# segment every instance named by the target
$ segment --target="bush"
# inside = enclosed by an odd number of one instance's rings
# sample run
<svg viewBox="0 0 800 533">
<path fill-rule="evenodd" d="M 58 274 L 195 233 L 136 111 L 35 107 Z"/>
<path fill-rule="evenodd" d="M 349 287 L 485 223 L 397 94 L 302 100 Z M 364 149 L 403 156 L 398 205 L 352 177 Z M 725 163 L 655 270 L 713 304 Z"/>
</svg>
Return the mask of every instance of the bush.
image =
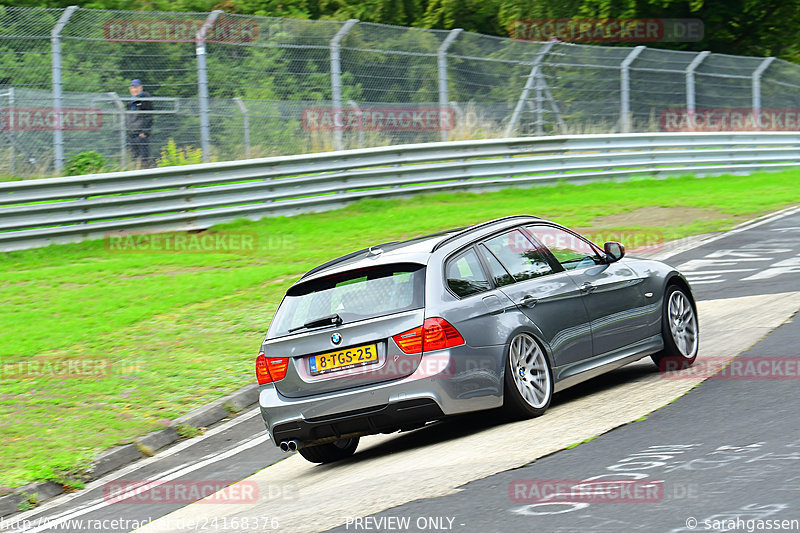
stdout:
<svg viewBox="0 0 800 533">
<path fill-rule="evenodd" d="M 173 139 L 170 139 L 167 145 L 161 149 L 161 156 L 157 161 L 157 167 L 197 164 L 202 163 L 202 149 L 189 146 L 183 148 L 179 148 Z"/>
<path fill-rule="evenodd" d="M 65 169 L 66 175 L 72 176 L 90 174 L 100 172 L 106 168 L 107 162 L 103 155 L 95 151 L 85 151 L 72 155 L 68 160 Z"/>
</svg>

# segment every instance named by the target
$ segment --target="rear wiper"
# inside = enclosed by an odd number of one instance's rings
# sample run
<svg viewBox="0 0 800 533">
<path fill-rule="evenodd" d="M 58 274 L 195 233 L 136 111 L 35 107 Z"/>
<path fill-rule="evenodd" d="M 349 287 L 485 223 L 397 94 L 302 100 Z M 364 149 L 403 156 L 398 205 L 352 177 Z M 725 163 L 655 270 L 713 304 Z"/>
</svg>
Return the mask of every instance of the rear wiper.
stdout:
<svg viewBox="0 0 800 533">
<path fill-rule="evenodd" d="M 288 334 L 301 329 L 308 329 L 320 327 L 334 324 L 338 326 L 342 324 L 343 322 L 342 318 L 337 314 L 333 314 L 315 319 L 311 321 L 307 322 L 301 326 L 295 327 L 288 330 Z"/>
</svg>

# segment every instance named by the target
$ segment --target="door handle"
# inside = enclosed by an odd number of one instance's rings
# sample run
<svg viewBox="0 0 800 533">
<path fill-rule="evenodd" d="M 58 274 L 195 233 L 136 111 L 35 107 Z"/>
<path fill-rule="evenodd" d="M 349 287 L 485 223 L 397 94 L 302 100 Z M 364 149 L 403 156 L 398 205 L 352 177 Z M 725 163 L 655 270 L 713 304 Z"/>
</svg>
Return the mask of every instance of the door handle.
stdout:
<svg viewBox="0 0 800 533">
<path fill-rule="evenodd" d="M 519 301 L 522 306 L 531 308 L 535 306 L 538 301 L 538 299 L 531 295 L 526 295 Z"/>
<path fill-rule="evenodd" d="M 580 290 L 582 293 L 587 294 L 593 292 L 596 288 L 593 284 L 589 282 L 586 282 L 581 285 Z"/>
</svg>

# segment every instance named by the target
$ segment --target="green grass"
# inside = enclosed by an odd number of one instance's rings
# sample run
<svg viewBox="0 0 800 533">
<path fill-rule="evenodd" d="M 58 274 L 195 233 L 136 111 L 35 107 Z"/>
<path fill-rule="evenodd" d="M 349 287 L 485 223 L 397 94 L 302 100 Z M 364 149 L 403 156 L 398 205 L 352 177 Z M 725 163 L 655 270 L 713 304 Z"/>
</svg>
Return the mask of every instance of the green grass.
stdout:
<svg viewBox="0 0 800 533">
<path fill-rule="evenodd" d="M 778 173 L 696 179 L 691 177 L 516 189 L 484 194 L 438 194 L 403 200 L 365 200 L 338 211 L 233 223 L 217 227 L 212 231 L 255 232 L 260 243 L 256 253 L 123 253 L 107 251 L 102 240 L 0 254 L 0 441 L 0 486 L 14 487 L 38 479 L 64 480 L 87 465 L 98 451 L 131 441 L 202 404 L 253 381 L 253 360 L 276 306 L 287 286 L 305 271 L 330 258 L 375 243 L 404 238 L 516 213 L 532 213 L 575 227 L 614 230 L 631 229 L 658 233 L 666 240 L 704 232 L 725 229 L 750 216 L 800 202 L 800 169 Z M 645 210 L 619 226 L 598 228 L 597 216 L 628 213 L 651 206 L 710 209 L 713 217 L 682 216 L 668 224 L 648 225 Z M 106 370 L 102 375 L 64 378 L 31 371 L 29 365 L 68 361 L 89 363 Z"/>
</svg>

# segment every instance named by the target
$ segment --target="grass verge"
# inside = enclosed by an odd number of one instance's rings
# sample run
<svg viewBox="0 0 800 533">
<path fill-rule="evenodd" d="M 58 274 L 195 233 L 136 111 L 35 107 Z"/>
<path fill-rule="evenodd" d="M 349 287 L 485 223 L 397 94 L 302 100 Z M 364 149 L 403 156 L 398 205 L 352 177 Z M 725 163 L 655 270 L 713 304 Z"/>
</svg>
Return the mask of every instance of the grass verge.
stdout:
<svg viewBox="0 0 800 533">
<path fill-rule="evenodd" d="M 516 213 L 532 213 L 570 226 L 600 232 L 639 231 L 664 240 L 728 228 L 755 215 L 800 202 L 800 170 L 698 179 L 694 177 L 515 189 L 483 194 L 435 194 L 404 200 L 364 200 L 337 211 L 258 221 L 238 221 L 209 231 L 250 232 L 259 241 L 256 253 L 116 253 L 97 241 L 0 254 L 0 476 L 0 487 L 15 487 L 34 480 L 62 480 L 79 471 L 99 451 L 160 428 L 187 411 L 253 381 L 253 359 L 282 293 L 301 273 L 334 256 L 378 242 L 400 239 Z"/>
</svg>

